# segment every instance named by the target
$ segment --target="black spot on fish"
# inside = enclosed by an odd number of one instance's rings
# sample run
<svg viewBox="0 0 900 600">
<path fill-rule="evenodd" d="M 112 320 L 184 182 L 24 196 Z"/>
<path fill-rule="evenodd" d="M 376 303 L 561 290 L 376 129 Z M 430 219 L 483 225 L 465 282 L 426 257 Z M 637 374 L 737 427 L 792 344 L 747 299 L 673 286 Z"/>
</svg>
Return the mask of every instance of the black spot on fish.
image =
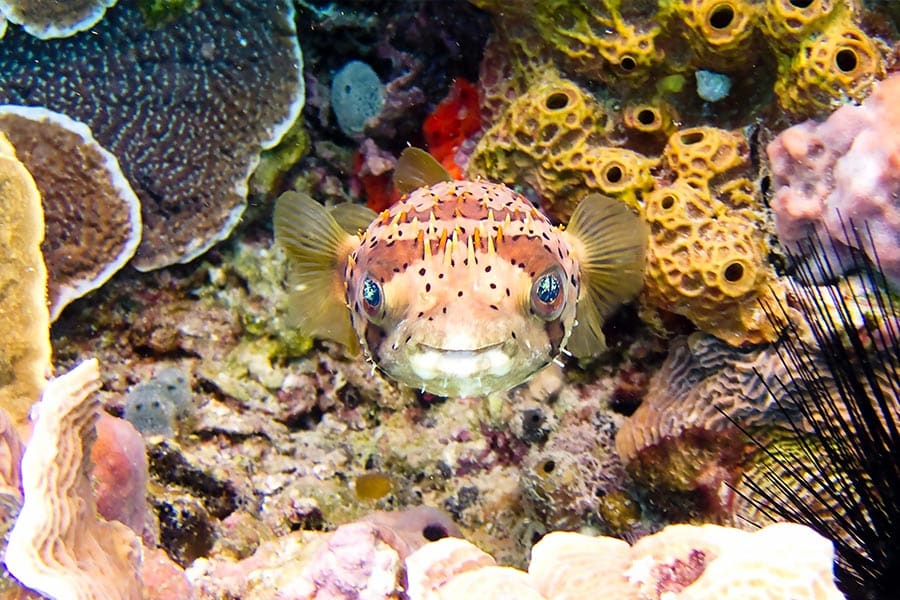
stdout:
<svg viewBox="0 0 900 600">
<path fill-rule="evenodd" d="M 462 290 L 459 290 L 457 295 L 459 296 L 457 297 L 462 297 L 464 294 Z"/>
<path fill-rule="evenodd" d="M 427 271 L 426 268 L 422 267 L 424 268 L 420 268 L 419 272 L 418 272 L 420 276 L 424 276 L 425 275 Z"/>
<path fill-rule="evenodd" d="M 489 284 L 491 289 L 496 289 L 497 287 L 496 283 L 493 283 L 493 282 Z"/>
<path fill-rule="evenodd" d="M 430 292 L 431 290 L 431 283 L 426 283 L 425 288 L 426 293 Z"/>
<path fill-rule="evenodd" d="M 487 265 L 484 269 L 484 272 L 489 273 L 487 272 L 491 272 L 492 268 L 492 266 L 491 265 Z"/>
</svg>

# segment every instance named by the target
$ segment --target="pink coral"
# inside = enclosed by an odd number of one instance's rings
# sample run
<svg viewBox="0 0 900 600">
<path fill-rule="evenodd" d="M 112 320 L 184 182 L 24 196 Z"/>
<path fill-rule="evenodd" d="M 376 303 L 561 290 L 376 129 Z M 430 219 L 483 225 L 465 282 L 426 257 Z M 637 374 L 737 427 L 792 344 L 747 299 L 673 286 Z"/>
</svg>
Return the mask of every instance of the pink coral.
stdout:
<svg viewBox="0 0 900 600">
<path fill-rule="evenodd" d="M 767 148 L 776 191 L 772 203 L 777 231 L 782 243 L 792 250 L 809 253 L 804 242 L 809 235 L 817 234 L 824 240 L 833 239 L 836 253 L 844 255 L 847 248 L 860 245 L 846 223 L 850 220 L 860 229 L 863 249 L 870 259 L 877 257 L 887 277 L 895 287 L 900 287 L 900 105 L 896 100 L 900 95 L 900 74 L 895 74 L 878 85 L 870 97 L 860 106 L 844 106 L 837 110 L 823 123 L 809 121 L 787 129 L 772 141 Z M 863 227 L 871 230 L 871 241 L 868 236 Z"/>
<path fill-rule="evenodd" d="M 98 512 L 107 520 L 116 520 L 126 525 L 149 543 L 154 543 L 152 524 L 149 520 L 149 508 L 146 501 L 148 472 L 148 462 L 142 435 L 127 421 L 101 412 L 96 425 L 97 437 L 91 450 L 91 458 L 94 465 L 91 475 Z"/>
</svg>

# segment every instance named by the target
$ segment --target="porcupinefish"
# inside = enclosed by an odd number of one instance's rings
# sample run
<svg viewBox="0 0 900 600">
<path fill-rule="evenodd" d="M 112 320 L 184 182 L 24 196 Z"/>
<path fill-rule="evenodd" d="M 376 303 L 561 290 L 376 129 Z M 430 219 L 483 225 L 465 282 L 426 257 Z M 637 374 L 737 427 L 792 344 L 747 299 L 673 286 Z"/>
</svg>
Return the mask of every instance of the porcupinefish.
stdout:
<svg viewBox="0 0 900 600">
<path fill-rule="evenodd" d="M 307 335 L 335 340 L 354 350 L 361 346 L 377 368 L 401 384 L 442 396 L 486 396 L 521 384 L 565 352 L 584 358 L 598 354 L 604 347 L 602 322 L 617 306 L 633 297 L 641 287 L 647 235 L 645 223 L 622 202 L 593 193 L 580 202 L 565 230 L 554 225 L 526 199 L 501 183 L 451 180 L 441 166 L 425 151 L 409 148 L 399 158 L 393 181 L 405 197 L 380 215 L 357 205 L 343 204 L 329 210 L 305 195 L 287 191 L 277 201 L 274 216 L 275 238 L 285 249 L 292 265 L 292 292 L 298 327 Z"/>
</svg>

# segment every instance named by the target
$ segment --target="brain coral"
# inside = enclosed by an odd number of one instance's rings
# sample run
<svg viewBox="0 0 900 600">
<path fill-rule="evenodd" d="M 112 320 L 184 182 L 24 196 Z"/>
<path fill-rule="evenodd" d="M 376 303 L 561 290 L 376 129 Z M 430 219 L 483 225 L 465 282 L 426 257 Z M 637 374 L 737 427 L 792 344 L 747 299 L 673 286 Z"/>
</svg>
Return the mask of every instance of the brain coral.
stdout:
<svg viewBox="0 0 900 600">
<path fill-rule="evenodd" d="M 544 210 L 561 221 L 567 221 L 578 202 L 589 192 L 594 191 L 621 198 L 634 207 L 638 206 L 637 193 L 652 187 L 650 169 L 656 161 L 633 151 L 611 145 L 615 124 L 608 109 L 572 81 L 561 77 L 553 69 L 547 69 L 541 78 L 534 81 L 522 95 L 510 104 L 494 126 L 485 133 L 472 154 L 467 169 L 467 177 L 482 177 L 512 185 L 524 185 L 534 190 Z"/>
<path fill-rule="evenodd" d="M 659 183 L 653 191 L 645 196 L 644 210 L 651 232 L 645 281 L 644 300 L 647 305 L 686 316 L 701 329 L 735 345 L 774 340 L 778 332 L 760 306 L 760 301 L 772 306 L 782 303 L 784 294 L 768 261 L 762 207 L 753 182 L 746 176 L 749 165 L 749 147 L 743 134 L 708 127 L 698 127 L 679 131 L 672 135 L 664 153 L 665 165 L 674 177 L 672 184 Z"/>
<path fill-rule="evenodd" d="M 728 480 L 738 468 L 747 440 L 735 427 L 731 419 L 735 419 L 748 429 L 757 430 L 785 420 L 784 407 L 799 422 L 800 412 L 796 406 L 791 407 L 789 392 L 794 378 L 780 361 L 776 351 L 771 347 L 746 351 L 734 348 L 710 336 L 696 333 L 673 342 L 667 360 L 652 380 L 644 402 L 622 426 L 616 438 L 616 447 L 628 469 L 641 480 L 665 489 L 692 490 L 707 485 L 712 496 L 724 491 L 723 479 Z M 774 399 L 766 387 L 783 391 L 785 398 Z"/>
<path fill-rule="evenodd" d="M 9 30 L 0 49 L 0 102 L 45 107 L 87 124 L 100 144 L 114 154 L 142 203 L 143 239 L 133 262 L 137 268 L 147 270 L 190 260 L 229 235 L 245 208 L 248 178 L 258 162 L 261 149 L 275 145 L 301 111 L 303 100 L 302 61 L 293 18 L 293 3 L 287 0 L 235 1 L 226 10 L 208 1 L 176 22 L 148 29 L 135 0 L 124 0 L 90 31 L 62 40 L 39 41 L 14 28 Z"/>
<path fill-rule="evenodd" d="M 88 127 L 60 114 L 37 107 L 0 105 L 0 128 L 17 148 L 17 154 L 35 178 L 41 196 L 47 233 L 41 248 L 49 272 L 48 293 L 51 320 L 55 320 L 67 304 L 101 285 L 130 260 L 138 246 L 141 231 L 140 202 L 123 175 L 115 158 L 94 140 Z"/>
</svg>

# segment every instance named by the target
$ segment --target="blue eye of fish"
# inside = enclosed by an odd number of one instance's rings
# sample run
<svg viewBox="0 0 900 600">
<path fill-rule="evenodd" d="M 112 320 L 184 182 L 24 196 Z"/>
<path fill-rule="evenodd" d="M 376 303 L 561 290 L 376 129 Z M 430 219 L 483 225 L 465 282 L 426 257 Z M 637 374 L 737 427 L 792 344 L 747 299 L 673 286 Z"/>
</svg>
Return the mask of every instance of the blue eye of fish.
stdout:
<svg viewBox="0 0 900 600">
<path fill-rule="evenodd" d="M 371 313 L 376 311 L 380 308 L 382 301 L 382 293 L 380 285 L 371 278 L 366 278 L 363 282 L 361 295 L 367 312 Z"/>
<path fill-rule="evenodd" d="M 565 296 L 563 286 L 563 275 L 559 267 L 554 267 L 537 278 L 532 286 L 531 295 L 531 304 L 533 313 L 545 320 L 552 320 L 558 317 L 565 305 Z"/>
<path fill-rule="evenodd" d="M 559 277 L 554 273 L 541 276 L 535 285 L 535 292 L 536 296 L 541 302 L 549 304 L 555 301 L 561 292 L 561 285 Z"/>
<path fill-rule="evenodd" d="M 378 308 L 381 304 L 381 286 L 376 283 L 373 279 L 366 277 L 366 279 L 363 283 L 363 302 L 365 302 L 367 307 Z"/>
</svg>

